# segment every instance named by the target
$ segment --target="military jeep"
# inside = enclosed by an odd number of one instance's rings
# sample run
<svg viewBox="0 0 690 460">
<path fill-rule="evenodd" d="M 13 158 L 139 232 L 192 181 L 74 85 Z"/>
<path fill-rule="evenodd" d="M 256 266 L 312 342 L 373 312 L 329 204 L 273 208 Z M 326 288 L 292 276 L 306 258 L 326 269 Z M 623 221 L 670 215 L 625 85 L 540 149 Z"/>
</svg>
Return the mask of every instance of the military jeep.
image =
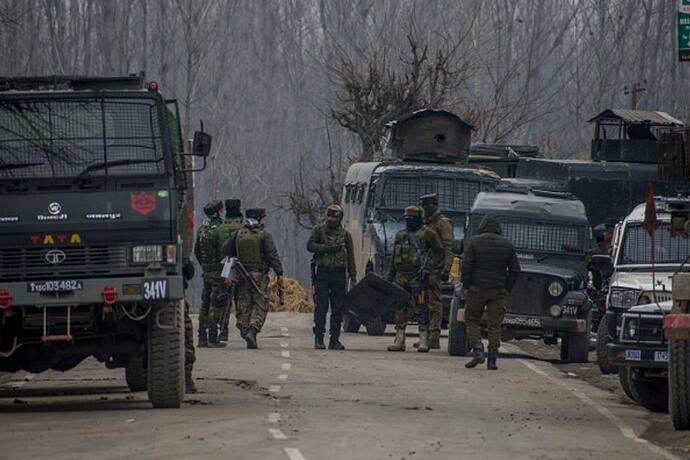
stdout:
<svg viewBox="0 0 690 460">
<path fill-rule="evenodd" d="M 588 274 L 586 254 L 591 242 L 591 229 L 582 203 L 567 193 L 531 190 L 510 186 L 499 186 L 496 192 L 479 192 L 470 212 L 465 233 L 466 239 L 476 234 L 481 221 L 485 216 L 490 215 L 497 219 L 502 228 L 503 235 L 512 241 L 521 264 L 521 272 L 508 298 L 507 311 L 503 324 L 502 337 L 506 340 L 528 338 L 542 338 L 549 343 L 556 343 L 559 337 L 561 341 L 561 360 L 573 362 L 588 362 L 589 334 L 592 312 L 585 288 Z M 464 314 L 463 286 L 460 282 L 455 288 L 450 311 L 448 350 L 450 355 L 465 356 L 468 351 Z"/>
<path fill-rule="evenodd" d="M 0 79 L 0 371 L 42 372 L 49 369 L 67 371 L 91 355 L 110 368 L 125 368 L 125 378 L 131 390 L 146 390 L 154 407 L 179 407 L 184 394 L 183 321 L 183 240 L 190 240 L 188 218 L 185 212 L 186 164 L 176 102 L 162 97 L 155 82 L 146 83 L 142 76 L 103 78 L 53 76 L 49 77 Z M 210 149 L 211 136 L 197 131 L 192 153 L 205 159 Z"/>
</svg>

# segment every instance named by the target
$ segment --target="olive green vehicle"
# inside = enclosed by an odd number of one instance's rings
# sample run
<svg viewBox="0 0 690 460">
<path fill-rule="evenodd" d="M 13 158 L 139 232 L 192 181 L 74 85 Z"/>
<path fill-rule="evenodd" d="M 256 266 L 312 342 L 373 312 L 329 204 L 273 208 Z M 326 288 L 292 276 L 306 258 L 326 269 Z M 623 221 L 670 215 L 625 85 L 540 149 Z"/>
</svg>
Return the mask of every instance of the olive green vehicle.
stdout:
<svg viewBox="0 0 690 460">
<path fill-rule="evenodd" d="M 187 155 L 199 155 L 205 164 L 212 138 L 201 131 L 194 134 L 193 154 L 184 154 L 176 102 L 162 98 L 156 83 L 146 84 L 141 76 L 115 78 L 53 77 L 0 79 L 0 371 L 37 373 L 50 369 L 66 371 L 92 356 L 109 368 L 124 368 L 128 385 L 133 390 L 146 390 L 154 407 L 179 407 L 184 394 L 183 321 L 184 306 L 183 291 L 183 241 L 190 239 L 191 226 L 185 208 Z"/>
</svg>

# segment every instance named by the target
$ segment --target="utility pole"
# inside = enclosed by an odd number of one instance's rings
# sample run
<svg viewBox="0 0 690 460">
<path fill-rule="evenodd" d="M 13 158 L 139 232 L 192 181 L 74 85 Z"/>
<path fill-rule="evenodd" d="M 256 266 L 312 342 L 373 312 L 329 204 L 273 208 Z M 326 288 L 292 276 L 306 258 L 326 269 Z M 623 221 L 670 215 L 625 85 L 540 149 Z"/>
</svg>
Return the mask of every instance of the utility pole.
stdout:
<svg viewBox="0 0 690 460">
<path fill-rule="evenodd" d="M 631 88 L 627 86 L 624 86 L 624 95 L 630 95 L 630 110 L 637 110 L 637 105 L 638 99 L 637 94 L 641 93 L 646 91 L 646 87 L 642 85 L 646 85 L 646 79 L 641 82 L 637 82 L 633 83 Z"/>
</svg>

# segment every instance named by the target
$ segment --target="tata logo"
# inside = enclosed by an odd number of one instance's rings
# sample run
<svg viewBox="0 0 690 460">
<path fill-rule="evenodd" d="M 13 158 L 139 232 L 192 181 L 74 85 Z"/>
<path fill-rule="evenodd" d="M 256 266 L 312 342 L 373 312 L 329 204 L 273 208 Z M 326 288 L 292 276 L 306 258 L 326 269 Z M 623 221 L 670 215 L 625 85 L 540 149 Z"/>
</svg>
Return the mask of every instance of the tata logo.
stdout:
<svg viewBox="0 0 690 460">
<path fill-rule="evenodd" d="M 50 214 L 53 215 L 57 215 L 61 213 L 62 209 L 60 203 L 56 202 L 53 202 L 49 204 L 48 209 Z"/>
<path fill-rule="evenodd" d="M 66 259 L 66 255 L 64 251 L 58 249 L 54 249 L 46 252 L 45 259 L 48 263 L 52 265 L 56 265 L 62 263 Z"/>
<path fill-rule="evenodd" d="M 28 236 L 29 240 L 32 245 L 61 245 L 63 244 L 78 245 L 82 244 L 83 240 L 82 236 L 77 233 L 73 233 L 69 234 L 65 233 L 57 233 L 55 234 L 33 234 Z"/>
</svg>

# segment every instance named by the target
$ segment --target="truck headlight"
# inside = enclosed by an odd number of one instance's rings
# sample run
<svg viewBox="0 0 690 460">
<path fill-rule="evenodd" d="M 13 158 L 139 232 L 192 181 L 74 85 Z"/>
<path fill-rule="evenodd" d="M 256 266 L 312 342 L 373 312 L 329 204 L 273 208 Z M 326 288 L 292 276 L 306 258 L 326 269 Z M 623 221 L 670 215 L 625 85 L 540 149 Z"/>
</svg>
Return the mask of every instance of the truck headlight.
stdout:
<svg viewBox="0 0 690 460">
<path fill-rule="evenodd" d="M 176 245 L 166 245 L 166 263 L 171 264 L 175 264 L 176 262 Z"/>
<path fill-rule="evenodd" d="M 619 288 L 611 288 L 609 299 L 609 306 L 615 308 L 629 308 L 635 305 L 638 299 L 639 291 L 633 289 Z"/>
<path fill-rule="evenodd" d="M 643 305 L 652 303 L 651 297 L 645 294 L 640 296 L 637 302 L 637 305 Z"/>
<path fill-rule="evenodd" d="M 161 245 L 141 245 L 139 246 L 134 246 L 132 249 L 132 262 L 136 264 L 147 264 L 153 262 L 163 262 L 163 253 Z"/>
<path fill-rule="evenodd" d="M 638 330 L 638 320 L 633 318 L 630 318 L 626 323 L 625 329 L 624 332 L 626 338 L 634 340 L 636 339 Z"/>
<path fill-rule="evenodd" d="M 553 297 L 558 297 L 562 294 L 564 289 L 563 284 L 559 281 L 553 281 L 548 287 L 548 293 Z"/>
</svg>

